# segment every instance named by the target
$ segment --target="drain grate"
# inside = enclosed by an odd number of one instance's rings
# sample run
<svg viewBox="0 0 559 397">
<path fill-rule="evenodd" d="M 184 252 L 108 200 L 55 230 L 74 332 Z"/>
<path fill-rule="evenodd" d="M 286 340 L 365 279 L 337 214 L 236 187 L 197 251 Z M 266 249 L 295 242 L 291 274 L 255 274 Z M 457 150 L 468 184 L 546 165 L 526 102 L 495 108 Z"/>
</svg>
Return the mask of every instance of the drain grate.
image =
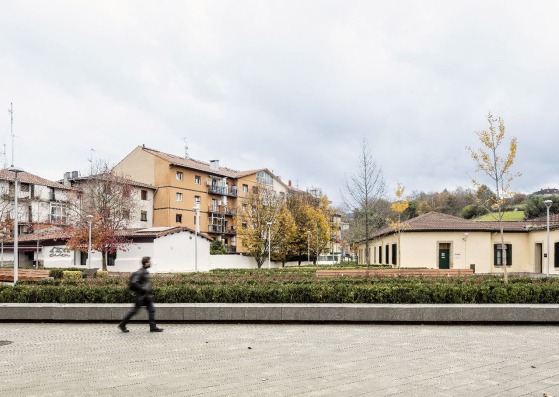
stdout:
<svg viewBox="0 0 559 397">
<path fill-rule="evenodd" d="M 0 340 L 0 346 L 12 344 L 10 343 L 14 343 L 12 341 Z"/>
</svg>

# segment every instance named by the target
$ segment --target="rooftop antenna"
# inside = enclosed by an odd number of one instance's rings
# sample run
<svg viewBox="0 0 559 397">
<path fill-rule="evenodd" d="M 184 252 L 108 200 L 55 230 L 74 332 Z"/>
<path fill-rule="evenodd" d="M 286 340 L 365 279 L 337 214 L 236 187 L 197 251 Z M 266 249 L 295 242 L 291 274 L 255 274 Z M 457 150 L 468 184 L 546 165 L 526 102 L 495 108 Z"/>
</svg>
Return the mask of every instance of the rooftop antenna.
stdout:
<svg viewBox="0 0 559 397">
<path fill-rule="evenodd" d="M 90 162 L 90 177 L 93 173 L 94 159 L 94 155 L 95 149 L 91 148 L 90 151 L 91 151 L 90 156 L 91 157 L 87 160 Z"/>
<path fill-rule="evenodd" d="M 13 168 L 14 164 L 14 152 L 15 140 L 15 136 L 13 132 L 13 104 L 11 101 L 10 105 L 10 109 L 8 111 L 10 114 L 10 123 L 11 121 L 10 128 L 10 132 L 12 139 L 12 158 L 11 165 Z"/>
<path fill-rule="evenodd" d="M 188 149 L 187 140 L 185 136 L 183 139 L 185 145 L 184 147 L 185 153 L 184 158 L 187 159 L 189 158 L 188 153 Z"/>
</svg>

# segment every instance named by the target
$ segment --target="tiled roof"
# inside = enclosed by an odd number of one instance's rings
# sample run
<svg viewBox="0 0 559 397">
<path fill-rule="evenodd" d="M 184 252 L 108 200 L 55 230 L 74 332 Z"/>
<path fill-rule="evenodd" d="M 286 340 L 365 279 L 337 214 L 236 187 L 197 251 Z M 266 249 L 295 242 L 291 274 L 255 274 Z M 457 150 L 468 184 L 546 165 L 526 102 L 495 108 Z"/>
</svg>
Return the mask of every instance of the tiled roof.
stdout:
<svg viewBox="0 0 559 397">
<path fill-rule="evenodd" d="M 182 157 L 175 155 L 158 151 L 147 147 L 142 147 L 143 150 L 173 164 L 187 168 L 203 171 L 207 173 L 236 179 L 263 171 L 270 173 L 277 181 L 287 187 L 285 183 L 272 172 L 266 168 L 254 169 L 253 170 L 239 171 L 224 167 L 220 167 L 215 171 L 210 169 L 210 164 L 208 163 L 190 158 L 186 159 Z"/>
<path fill-rule="evenodd" d="M 66 190 L 71 190 L 71 187 L 63 185 L 63 184 L 45 179 L 36 175 L 24 171 L 22 172 L 18 172 L 18 181 L 25 183 L 49 187 Z M 15 172 L 11 171 L 7 169 L 0 169 L 0 180 L 14 181 L 15 177 Z"/>
<path fill-rule="evenodd" d="M 149 189 L 156 190 L 156 187 L 150 184 L 145 183 L 136 181 L 123 177 L 118 177 L 115 179 L 119 180 L 122 180 L 124 184 L 125 183 L 136 187 L 141 187 Z M 70 181 L 78 181 L 76 182 L 82 181 L 86 181 L 90 179 L 106 179 L 104 175 L 103 174 L 99 174 L 97 175 L 92 175 L 75 178 L 70 178 Z"/>
<path fill-rule="evenodd" d="M 181 166 L 187 168 L 194 169 L 217 175 L 234 178 L 237 178 L 238 171 L 230 169 L 225 167 L 221 167 L 216 171 L 210 170 L 210 164 L 202 161 L 196 160 L 190 158 L 186 159 L 182 157 L 162 152 L 152 149 L 146 147 L 142 147 L 143 150 L 173 164 Z"/>
<path fill-rule="evenodd" d="M 144 229 L 131 229 L 123 230 L 118 233 L 120 236 L 133 239 L 142 237 L 153 238 L 157 238 L 176 233 L 187 231 L 193 234 L 196 232 L 188 227 L 171 227 L 164 230 L 156 231 L 152 231 Z M 60 228 L 56 229 L 50 229 L 45 232 L 41 232 L 30 234 L 25 234 L 19 235 L 18 241 L 23 243 L 28 242 L 33 242 L 49 240 L 66 240 L 70 238 L 68 231 L 64 228 Z M 202 233 L 198 235 L 210 241 L 213 239 Z"/>
<path fill-rule="evenodd" d="M 500 230 L 500 223 L 496 221 L 473 221 L 450 215 L 434 212 L 430 212 L 411 219 L 401 223 L 403 232 L 416 231 L 422 232 L 427 231 L 459 231 L 463 232 L 476 231 L 494 232 Z M 503 222 L 503 230 L 506 232 L 524 232 L 530 230 L 546 228 L 546 221 L 541 221 L 542 217 L 535 220 L 523 221 L 511 221 Z M 389 226 L 372 233 L 371 238 L 375 238 L 394 233 L 395 229 Z M 558 214 L 550 224 L 554 227 L 559 227 L 559 216 Z"/>
</svg>

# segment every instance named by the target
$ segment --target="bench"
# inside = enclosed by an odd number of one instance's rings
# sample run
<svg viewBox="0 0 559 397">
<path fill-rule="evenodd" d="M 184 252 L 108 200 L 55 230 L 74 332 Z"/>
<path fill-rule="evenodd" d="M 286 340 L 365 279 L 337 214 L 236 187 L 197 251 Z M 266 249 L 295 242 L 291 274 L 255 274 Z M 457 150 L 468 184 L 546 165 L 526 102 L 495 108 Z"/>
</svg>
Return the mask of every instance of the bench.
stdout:
<svg viewBox="0 0 559 397">
<path fill-rule="evenodd" d="M 50 270 L 23 269 L 18 269 L 18 280 L 36 280 L 41 279 L 48 278 L 50 274 Z M 13 269 L 0 269 L 0 281 L 13 282 L 14 280 L 14 273 Z"/>
<path fill-rule="evenodd" d="M 381 269 L 371 270 L 350 269 L 346 270 L 316 270 L 316 276 L 321 277 L 339 277 L 343 276 L 356 277 L 399 277 L 403 276 L 412 277 L 454 277 L 473 276 L 475 272 L 471 269 Z"/>
</svg>

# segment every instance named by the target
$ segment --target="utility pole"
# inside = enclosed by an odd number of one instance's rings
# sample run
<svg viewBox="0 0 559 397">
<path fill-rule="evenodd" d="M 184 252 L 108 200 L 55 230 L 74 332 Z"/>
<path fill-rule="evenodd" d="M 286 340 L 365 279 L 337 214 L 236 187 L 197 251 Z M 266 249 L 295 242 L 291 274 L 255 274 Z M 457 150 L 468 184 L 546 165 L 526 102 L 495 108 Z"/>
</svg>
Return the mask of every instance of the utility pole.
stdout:
<svg viewBox="0 0 559 397">
<path fill-rule="evenodd" d="M 13 167 L 14 164 L 14 154 L 15 140 L 15 136 L 13 132 L 13 103 L 10 103 L 10 108 L 8 111 L 10 114 L 10 133 L 12 140 L 12 158 L 11 163 Z"/>
</svg>

